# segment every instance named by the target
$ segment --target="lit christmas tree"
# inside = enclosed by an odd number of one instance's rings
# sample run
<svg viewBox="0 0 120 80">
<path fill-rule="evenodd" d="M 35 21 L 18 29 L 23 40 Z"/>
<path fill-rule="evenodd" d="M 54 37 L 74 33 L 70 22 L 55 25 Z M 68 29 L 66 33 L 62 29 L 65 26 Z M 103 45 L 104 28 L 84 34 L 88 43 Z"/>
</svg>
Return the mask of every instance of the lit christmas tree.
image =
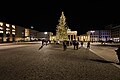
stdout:
<svg viewBox="0 0 120 80">
<path fill-rule="evenodd" d="M 56 39 L 61 41 L 66 40 L 68 40 L 68 36 L 67 31 L 68 28 L 66 23 L 66 19 L 64 15 L 64 12 L 62 12 L 62 14 L 59 20 L 59 24 L 57 25 L 56 34 Z"/>
</svg>

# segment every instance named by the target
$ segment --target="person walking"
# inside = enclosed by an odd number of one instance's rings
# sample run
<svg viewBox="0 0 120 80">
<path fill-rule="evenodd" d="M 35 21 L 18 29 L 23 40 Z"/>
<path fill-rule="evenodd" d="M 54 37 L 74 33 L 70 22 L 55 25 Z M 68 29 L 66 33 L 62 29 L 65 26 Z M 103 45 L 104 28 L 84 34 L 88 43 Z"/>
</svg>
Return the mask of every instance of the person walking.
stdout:
<svg viewBox="0 0 120 80">
<path fill-rule="evenodd" d="M 88 41 L 87 46 L 88 49 L 90 49 L 90 41 Z"/>
<path fill-rule="evenodd" d="M 44 45 L 45 40 L 42 40 L 42 43 L 38 50 L 42 49 Z"/>
<path fill-rule="evenodd" d="M 45 41 L 45 40 L 43 38 L 42 43 L 43 46 Z"/>
<path fill-rule="evenodd" d="M 76 48 L 76 40 L 73 41 L 74 51 Z"/>
<path fill-rule="evenodd" d="M 118 63 L 120 66 L 120 45 L 117 50 L 114 51 L 116 52 L 119 62 Z"/>
<path fill-rule="evenodd" d="M 76 50 L 78 50 L 79 43 L 80 42 L 76 41 Z"/>
<path fill-rule="evenodd" d="M 63 51 L 65 51 L 67 49 L 67 45 L 65 39 L 63 42 Z"/>
<path fill-rule="evenodd" d="M 83 41 L 81 41 L 81 46 L 79 47 L 83 47 Z"/>
</svg>

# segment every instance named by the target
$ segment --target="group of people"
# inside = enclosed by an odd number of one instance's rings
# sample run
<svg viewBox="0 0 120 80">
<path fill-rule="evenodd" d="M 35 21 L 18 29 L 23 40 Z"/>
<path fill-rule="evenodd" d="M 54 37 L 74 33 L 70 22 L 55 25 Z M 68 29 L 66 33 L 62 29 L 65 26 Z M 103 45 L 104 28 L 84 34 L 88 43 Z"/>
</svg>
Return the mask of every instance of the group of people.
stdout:
<svg viewBox="0 0 120 80">
<path fill-rule="evenodd" d="M 79 47 L 79 42 L 75 40 L 72 42 L 73 47 L 74 45 L 74 50 L 78 50 Z M 63 50 L 65 51 L 67 49 L 67 45 L 66 41 L 63 41 Z M 88 40 L 87 45 L 88 50 L 90 47 L 90 42 Z M 80 43 L 81 44 L 80 47 L 83 47 L 83 42 Z"/>
<path fill-rule="evenodd" d="M 74 51 L 75 49 L 78 50 L 79 46 L 79 42 L 77 41 L 73 41 Z M 90 42 L 88 40 L 87 45 L 88 50 L 90 47 Z M 80 47 L 83 47 L 83 41 L 80 42 Z"/>
<path fill-rule="evenodd" d="M 73 47 L 74 45 L 74 50 L 78 50 L 78 48 L 84 47 L 83 46 L 84 43 L 81 41 L 79 44 L 79 42 L 75 40 L 72 42 Z M 117 56 L 119 61 L 118 63 L 120 66 L 120 47 L 119 45 L 118 49 L 115 50 Z M 48 40 L 42 40 L 42 44 L 39 48 L 38 50 L 40 50 L 45 44 L 47 46 L 49 42 L 50 44 L 50 41 Z M 67 41 L 64 40 L 63 43 L 63 50 L 65 51 L 67 48 Z M 87 44 L 86 48 L 87 46 L 87 49 L 90 49 L 90 42 L 88 40 Z M 79 46 L 80 44 L 80 47 Z"/>
<path fill-rule="evenodd" d="M 40 46 L 38 50 L 42 49 L 45 44 L 47 46 L 49 42 L 50 44 L 50 41 L 49 40 L 45 40 L 43 39 L 42 41 L 42 45 Z"/>
</svg>

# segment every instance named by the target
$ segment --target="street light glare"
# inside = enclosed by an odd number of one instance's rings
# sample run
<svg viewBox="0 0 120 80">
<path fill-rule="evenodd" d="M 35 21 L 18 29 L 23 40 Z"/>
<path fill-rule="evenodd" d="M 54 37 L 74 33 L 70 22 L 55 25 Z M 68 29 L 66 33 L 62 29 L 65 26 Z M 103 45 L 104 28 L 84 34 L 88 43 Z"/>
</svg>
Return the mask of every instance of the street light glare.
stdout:
<svg viewBox="0 0 120 80">
<path fill-rule="evenodd" d="M 44 34 L 47 34 L 47 32 L 44 32 Z"/>
<path fill-rule="evenodd" d="M 33 29 L 33 26 L 30 27 Z"/>
<path fill-rule="evenodd" d="M 94 32 L 96 31 L 89 31 L 93 33 Z"/>
</svg>

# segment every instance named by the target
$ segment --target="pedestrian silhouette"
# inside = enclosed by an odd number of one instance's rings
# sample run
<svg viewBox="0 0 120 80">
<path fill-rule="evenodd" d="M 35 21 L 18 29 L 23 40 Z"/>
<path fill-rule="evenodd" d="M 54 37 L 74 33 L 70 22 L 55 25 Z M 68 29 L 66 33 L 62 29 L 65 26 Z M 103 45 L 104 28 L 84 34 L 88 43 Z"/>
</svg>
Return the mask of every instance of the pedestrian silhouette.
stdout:
<svg viewBox="0 0 120 80">
<path fill-rule="evenodd" d="M 83 47 L 83 41 L 81 41 L 81 46 L 79 47 Z"/>
<path fill-rule="evenodd" d="M 90 48 L 90 42 L 88 40 L 87 47 L 89 50 Z"/>
<path fill-rule="evenodd" d="M 63 42 L 63 50 L 65 51 L 67 49 L 67 45 L 65 39 Z"/>
<path fill-rule="evenodd" d="M 118 63 L 120 66 L 120 47 L 119 45 L 118 49 L 115 50 L 116 53 L 119 61 Z"/>
<path fill-rule="evenodd" d="M 48 40 L 45 41 L 47 47 L 48 44 Z"/>
<path fill-rule="evenodd" d="M 76 40 L 73 41 L 74 51 L 76 48 Z"/>
<path fill-rule="evenodd" d="M 38 50 L 42 49 L 44 45 L 45 40 L 42 40 L 42 44 L 39 48 Z"/>
<path fill-rule="evenodd" d="M 78 42 L 77 40 L 75 44 L 76 44 L 76 50 L 78 50 L 79 43 Z"/>
<path fill-rule="evenodd" d="M 43 46 L 45 41 L 45 40 L 43 38 L 42 43 Z"/>
</svg>

